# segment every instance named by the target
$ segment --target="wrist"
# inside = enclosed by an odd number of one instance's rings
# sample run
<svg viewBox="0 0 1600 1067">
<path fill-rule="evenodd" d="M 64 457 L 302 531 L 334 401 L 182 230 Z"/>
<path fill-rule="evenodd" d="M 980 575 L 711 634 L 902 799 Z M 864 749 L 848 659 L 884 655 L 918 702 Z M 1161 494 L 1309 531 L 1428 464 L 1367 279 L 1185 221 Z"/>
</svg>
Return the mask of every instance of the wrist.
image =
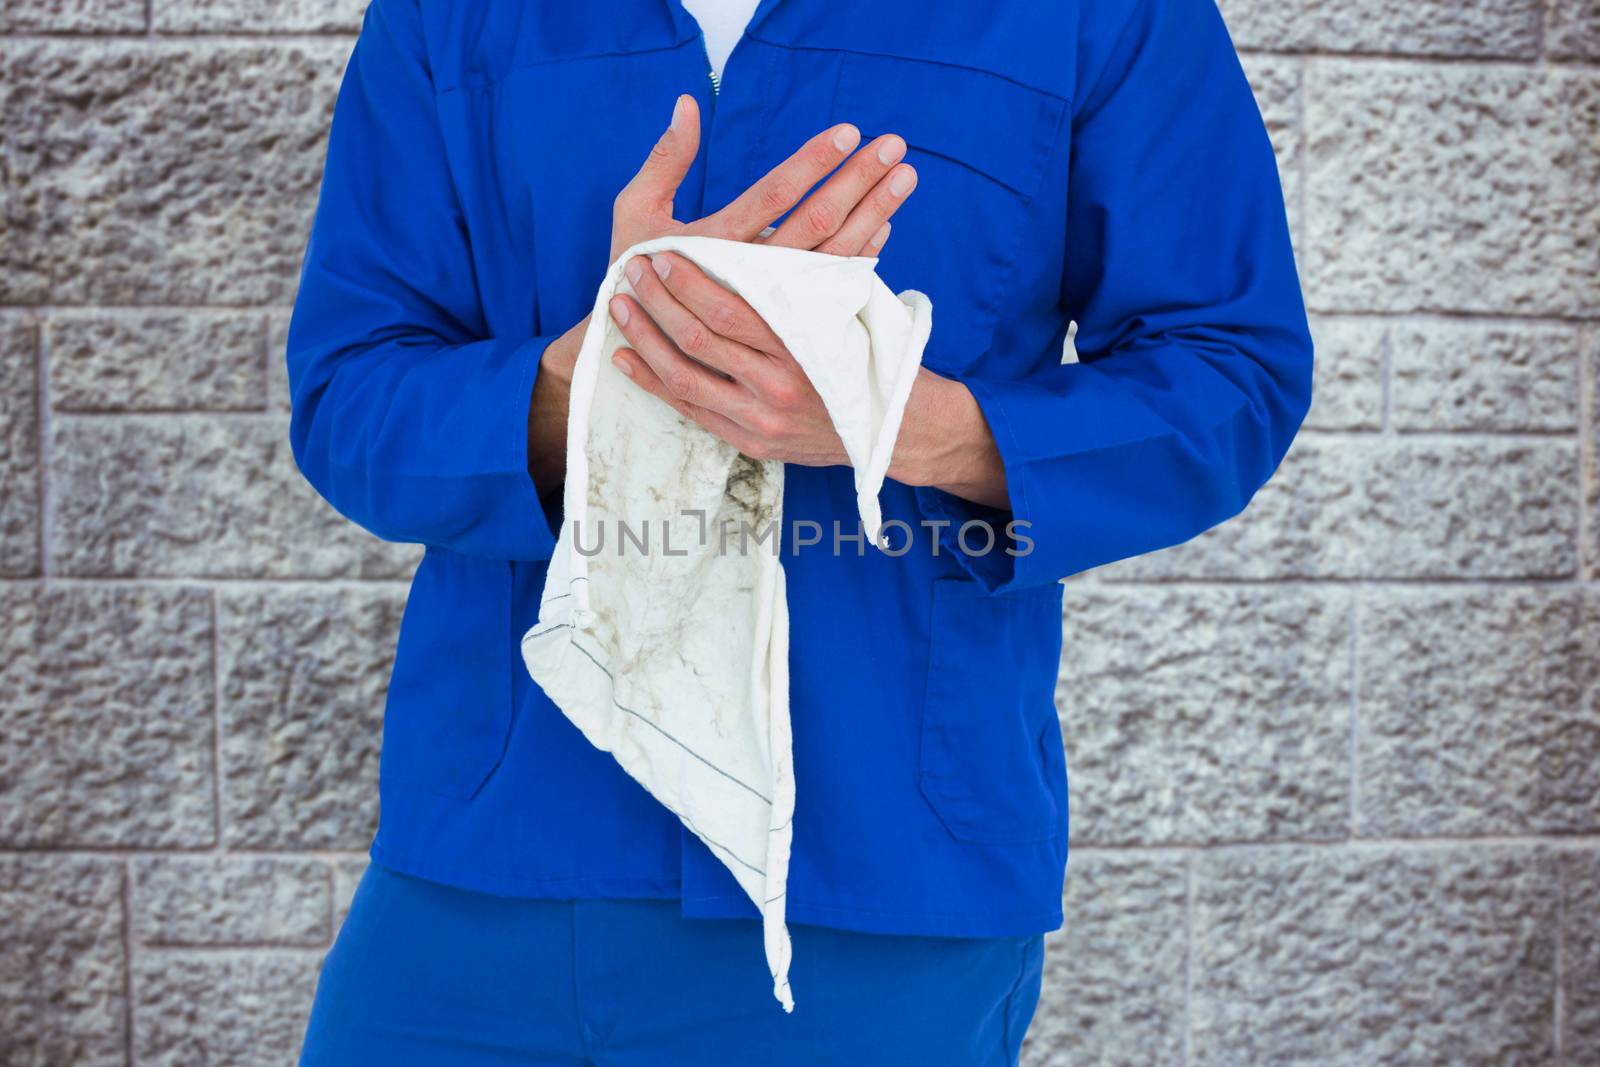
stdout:
<svg viewBox="0 0 1600 1067">
<path fill-rule="evenodd" d="M 912 388 L 887 475 L 903 484 L 914 486 L 932 486 L 963 481 L 972 457 L 982 446 L 982 437 L 987 435 L 987 426 L 969 390 L 958 381 L 937 374 L 924 368 Z"/>
<path fill-rule="evenodd" d="M 587 315 L 583 320 L 550 342 L 540 359 L 540 373 L 545 374 L 565 386 L 570 386 L 574 373 L 577 359 L 589 319 Z"/>
</svg>

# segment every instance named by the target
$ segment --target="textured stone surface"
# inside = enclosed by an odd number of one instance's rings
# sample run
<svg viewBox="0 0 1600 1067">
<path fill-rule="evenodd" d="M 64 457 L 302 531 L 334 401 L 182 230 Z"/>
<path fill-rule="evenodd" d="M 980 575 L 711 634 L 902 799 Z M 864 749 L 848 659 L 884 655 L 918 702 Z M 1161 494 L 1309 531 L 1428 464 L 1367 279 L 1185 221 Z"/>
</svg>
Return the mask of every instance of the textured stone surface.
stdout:
<svg viewBox="0 0 1600 1067">
<path fill-rule="evenodd" d="M 269 320 L 268 355 L 267 364 L 267 385 L 268 407 L 284 411 L 290 411 L 290 396 L 286 362 L 286 351 L 290 313 L 284 309 L 270 313 Z"/>
<path fill-rule="evenodd" d="M 1540 26 L 1540 0 L 1499 0 L 1491 4 L 1462 3 L 1456 0 L 1290 0 L 1223 0 L 1219 2 L 1237 47 L 1273 50 L 1531 58 L 1538 51 Z M 1589 0 L 1571 0 L 1574 7 Z"/>
<path fill-rule="evenodd" d="M 1372 835 L 1493 834 L 1600 830 L 1600 594 L 1565 585 L 1532 588 L 1431 589 L 1393 588 L 1368 590 L 1359 608 L 1360 718 L 1357 755 L 1359 830 Z"/>
<path fill-rule="evenodd" d="M 367 0 L 280 0 L 267 4 L 245 0 L 152 0 L 153 23 L 158 32 L 167 33 L 244 31 L 249 32 L 354 32 L 359 28 Z"/>
<path fill-rule="evenodd" d="M 1372 1065 L 1536 1065 L 1556 1063 L 1552 1049 L 1557 891 L 1553 857 L 1534 848 L 1475 844 L 1407 850 L 1238 849 L 1201 856 L 1197 862 L 1192 1062 L 1197 1065 L 1314 1064 L 1318 1067 L 1368 1067 Z"/>
<path fill-rule="evenodd" d="M 404 598 L 402 589 L 230 592 L 220 599 L 219 618 L 225 840 L 237 847 L 366 848 L 374 831 L 383 705 Z"/>
<path fill-rule="evenodd" d="M 1387 332 L 1392 356 L 1392 423 L 1396 428 L 1421 430 L 1570 431 L 1577 425 L 1581 332 L 1570 326 L 1489 325 L 1432 322 L 1397 324 Z"/>
<path fill-rule="evenodd" d="M 349 913 L 350 904 L 363 875 L 369 864 L 368 858 L 364 855 L 337 860 L 332 864 L 334 921 L 333 923 L 335 935 Z"/>
<path fill-rule="evenodd" d="M 44 591 L 33 585 L 0 586 L 0 705 L 5 721 L 0 733 L 0 846 L 54 846 L 192 847 L 214 843 L 211 620 L 209 600 L 202 591 L 166 588 L 67 587 Z"/>
<path fill-rule="evenodd" d="M 7 0 L 0 8 L 0 33 L 48 32 L 53 33 L 141 33 L 146 27 L 145 0 Z"/>
<path fill-rule="evenodd" d="M 344 519 L 314 492 L 295 466 L 287 434 L 287 419 L 277 416 L 151 416 L 136 418 L 61 417 L 53 426 L 53 448 L 56 456 L 52 548 L 61 573 L 83 576 L 394 577 L 408 576 L 421 552 L 414 546 L 384 542 Z"/>
<path fill-rule="evenodd" d="M 1159 587 L 1076 589 L 1066 595 L 1063 669 L 1058 694 L 1067 751 L 1073 843 L 1179 843 L 1248 839 L 1336 837 L 1345 834 L 1349 824 L 1350 596 L 1345 590 L 1306 588 Z"/>
<path fill-rule="evenodd" d="M 1566 1063 L 1574 1065 L 1600 1062 L 1600 851 L 1586 848 L 1562 852 L 1561 860 L 1561 882 L 1562 890 L 1561 927 L 1563 946 L 1561 973 L 1562 1010 L 1559 1037 Z"/>
<path fill-rule="evenodd" d="M 1389 437 L 1362 435 L 1332 437 L 1304 434 L 1297 438 L 1279 471 L 1240 515 L 1176 547 L 1109 565 L 1102 572 L 1112 578 L 1224 577 L 1229 578 L 1468 578 L 1565 577 L 1575 574 L 1578 508 L 1576 443 L 1569 437 L 1508 438 L 1467 436 Z"/>
<path fill-rule="evenodd" d="M 1581 435 L 1584 523 L 1583 549 L 1585 573 L 1588 578 L 1600 578 L 1600 329 L 1590 329 L 1585 360 L 1586 371 Z"/>
<path fill-rule="evenodd" d="M 250 410 L 265 407 L 265 320 L 255 312 L 157 312 L 111 313 L 100 312 L 57 316 L 48 326 L 49 403 L 58 411 Z"/>
<path fill-rule="evenodd" d="M 136 860 L 133 866 L 133 936 L 144 945 L 292 944 L 322 946 L 330 935 L 330 884 L 328 864 L 316 859 L 257 856 L 162 856 Z"/>
<path fill-rule="evenodd" d="M 13 316 L 0 317 L 0 576 L 36 575 L 40 566 L 39 426 L 37 388 L 38 331 L 36 325 Z"/>
<path fill-rule="evenodd" d="M 1182 1062 L 1184 1021 L 1186 872 L 1181 859 L 1074 853 L 1069 859 L 1064 928 L 1047 935 L 1044 986 L 1020 1062 L 1028 1067 L 1064 1064 L 1141 1067 Z"/>
<path fill-rule="evenodd" d="M 1562 58 L 1579 59 L 1600 59 L 1600 7 L 1592 0 L 1550 0 L 1546 31 L 1546 48 L 1551 55 Z"/>
<path fill-rule="evenodd" d="M 1324 61 L 1308 67 L 1306 253 L 1301 271 L 1315 307 L 1328 310 L 1462 310 L 1527 314 L 1600 315 L 1600 227 L 1596 226 L 1594 190 L 1600 183 L 1600 153 L 1593 148 L 1600 125 L 1600 71 L 1519 66 Z"/>
<path fill-rule="evenodd" d="M 1374 430 L 1381 427 L 1384 417 L 1385 375 L 1389 352 L 1390 331 L 1385 323 L 1370 320 L 1315 316 L 1311 319 L 1314 347 L 1314 373 L 1312 405 L 1303 425 L 1304 430 Z"/>
<path fill-rule="evenodd" d="M 230 43 L 0 42 L 0 222 L 8 236 L 0 246 L 0 303 L 200 303 L 285 302 L 292 296 L 325 151 L 325 131 L 349 42 Z"/>
<path fill-rule="evenodd" d="M 311 950 L 255 950 L 224 953 L 192 950 L 162 950 L 137 954 L 134 967 L 134 1057 L 140 1067 L 286 1067 L 297 1062 L 322 954 Z"/>
<path fill-rule="evenodd" d="M 121 863 L 114 860 L 47 856 L 0 856 L 0 993 L 0 1062 L 9 1067 L 124 1067 L 126 1023 Z"/>
<path fill-rule="evenodd" d="M 1043 995 L 1023 1060 L 1032 1067 L 1452 1067 L 1600 1065 L 1600 697 L 1600 213 L 1600 6 L 1593 1 L 1221 0 L 1274 147 L 1318 351 L 1314 406 L 1285 464 L 1245 513 L 1183 546 L 1072 576 L 1060 697 L 1075 816 L 1064 928 L 1050 935 Z M 287 449 L 284 344 L 336 86 L 366 0 L 0 0 L 0 1063 L 7 1067 L 292 1065 L 322 957 L 367 866 L 388 666 L 417 546 L 384 544 L 337 515 L 302 480 Z"/>
</svg>

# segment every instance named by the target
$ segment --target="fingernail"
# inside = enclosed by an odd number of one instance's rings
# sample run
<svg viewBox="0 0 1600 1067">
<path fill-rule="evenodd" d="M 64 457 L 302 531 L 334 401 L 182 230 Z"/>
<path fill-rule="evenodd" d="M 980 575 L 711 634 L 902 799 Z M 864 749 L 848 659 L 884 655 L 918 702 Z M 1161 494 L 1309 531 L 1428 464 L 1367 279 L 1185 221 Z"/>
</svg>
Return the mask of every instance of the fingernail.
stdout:
<svg viewBox="0 0 1600 1067">
<path fill-rule="evenodd" d="M 667 279 L 671 269 L 671 263 L 662 255 L 651 255 L 651 262 L 654 269 L 660 278 Z"/>
<path fill-rule="evenodd" d="M 881 164 L 888 165 L 895 163 L 903 156 L 905 149 L 905 142 L 896 136 L 891 136 L 880 143 L 877 152 L 877 156 Z"/>
<path fill-rule="evenodd" d="M 874 248 L 882 246 L 886 240 L 891 228 L 889 223 L 885 222 L 875 233 L 870 240 L 869 244 Z"/>
<path fill-rule="evenodd" d="M 619 354 L 614 353 L 611 359 L 614 366 L 623 374 L 631 378 L 633 375 L 632 369 L 625 359 Z"/>
<path fill-rule="evenodd" d="M 680 129 L 686 116 L 687 108 L 687 97 L 680 94 L 676 99 L 669 127 L 674 130 Z"/>
<path fill-rule="evenodd" d="M 845 124 L 838 129 L 833 136 L 832 141 L 836 148 L 847 153 L 859 143 L 860 133 L 853 125 Z"/>
<path fill-rule="evenodd" d="M 890 183 L 890 191 L 897 196 L 903 196 L 909 192 L 915 184 L 916 178 L 915 171 L 908 167 L 896 172 Z"/>
<path fill-rule="evenodd" d="M 642 269 L 639 258 L 634 258 L 626 265 L 624 273 L 631 284 L 637 284 L 642 274 Z"/>
<path fill-rule="evenodd" d="M 629 310 L 625 301 L 615 297 L 610 303 L 610 309 L 613 316 L 619 325 L 625 326 L 629 319 Z"/>
</svg>

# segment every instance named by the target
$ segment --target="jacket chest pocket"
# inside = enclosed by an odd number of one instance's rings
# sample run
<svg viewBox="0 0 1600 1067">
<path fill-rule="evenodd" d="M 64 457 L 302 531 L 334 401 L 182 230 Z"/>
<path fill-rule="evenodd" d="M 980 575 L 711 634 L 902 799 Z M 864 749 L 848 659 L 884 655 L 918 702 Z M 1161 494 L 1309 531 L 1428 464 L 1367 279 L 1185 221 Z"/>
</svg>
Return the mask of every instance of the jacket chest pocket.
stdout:
<svg viewBox="0 0 1600 1067">
<path fill-rule="evenodd" d="M 1014 844 L 1050 839 L 1066 832 L 1065 760 L 1054 700 L 1061 645 L 1061 586 L 1054 584 L 1005 595 L 991 595 L 966 578 L 938 578 L 934 582 L 927 684 L 920 735 L 920 788 L 955 839 L 990 844 Z"/>
<path fill-rule="evenodd" d="M 507 744 L 513 717 L 511 621 L 512 577 L 509 562 L 474 558 L 429 548 L 416 569 L 401 624 L 395 663 L 387 695 L 379 777 L 390 783 L 464 800 L 474 796 L 500 762 Z"/>
<path fill-rule="evenodd" d="M 1064 130 L 1068 101 L 987 70 L 902 57 L 842 52 L 831 121 L 856 123 L 865 141 L 885 133 L 898 133 L 907 143 L 906 160 L 918 170 L 918 186 L 892 221 L 893 231 L 880 259 L 879 272 L 892 289 L 914 288 L 929 294 L 935 310 L 934 329 L 923 360 L 935 371 L 959 374 L 984 353 L 1005 298 L 1013 264 L 1029 239 L 1029 212 Z"/>
</svg>

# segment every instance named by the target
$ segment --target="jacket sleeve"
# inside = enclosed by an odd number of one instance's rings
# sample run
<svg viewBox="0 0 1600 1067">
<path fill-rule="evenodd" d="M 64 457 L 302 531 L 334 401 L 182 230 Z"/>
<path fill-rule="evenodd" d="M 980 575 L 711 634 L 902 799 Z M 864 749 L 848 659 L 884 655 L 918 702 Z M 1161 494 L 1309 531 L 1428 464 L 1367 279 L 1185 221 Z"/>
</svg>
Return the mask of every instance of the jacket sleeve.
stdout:
<svg viewBox="0 0 1600 1067">
<path fill-rule="evenodd" d="M 499 560 L 549 559 L 555 543 L 528 468 L 528 418 L 536 371 L 550 336 L 493 336 L 485 323 L 466 226 L 447 163 L 415 0 L 377 0 L 369 6 L 336 100 L 321 191 L 288 334 L 287 365 L 291 398 L 290 439 L 297 466 L 314 488 L 339 512 L 381 539 L 419 543 Z"/>
<path fill-rule="evenodd" d="M 940 539 L 991 593 L 1047 583 L 1105 563 L 1177 544 L 1240 512 L 1279 466 L 1311 403 L 1313 351 L 1273 151 L 1258 107 L 1214 0 L 1136 0 L 1128 4 L 1085 1 L 1076 98 L 1073 106 L 1064 308 L 1077 325 L 1078 363 L 1053 363 L 1021 379 L 964 378 L 994 434 L 1007 478 L 1011 509 L 998 511 L 925 486 L 917 491 L 924 511 L 955 522 L 1018 523 L 1016 551 L 963 552 L 946 526 Z"/>
</svg>

